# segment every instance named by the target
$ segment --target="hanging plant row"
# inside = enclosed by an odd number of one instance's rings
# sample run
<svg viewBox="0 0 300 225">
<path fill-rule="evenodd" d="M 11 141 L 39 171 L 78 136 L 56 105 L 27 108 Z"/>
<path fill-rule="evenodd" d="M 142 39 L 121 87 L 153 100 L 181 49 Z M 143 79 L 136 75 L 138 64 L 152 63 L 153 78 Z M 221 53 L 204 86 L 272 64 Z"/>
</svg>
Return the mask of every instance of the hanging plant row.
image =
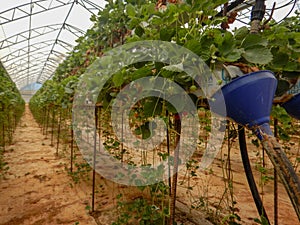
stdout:
<svg viewBox="0 0 300 225">
<path fill-rule="evenodd" d="M 269 69 L 276 73 L 279 83 L 277 93 L 279 97 L 295 84 L 300 73 L 299 54 L 299 29 L 298 24 L 299 14 L 293 18 L 289 18 L 279 24 L 270 25 L 259 34 L 251 34 L 246 26 L 233 31 L 224 30 L 219 27 L 227 18 L 214 17 L 217 13 L 216 8 L 227 1 L 218 0 L 213 3 L 196 3 L 190 2 L 179 4 L 168 4 L 168 7 L 157 9 L 157 5 L 148 1 L 108 2 L 104 10 L 99 12 L 98 17 L 94 16 L 90 19 L 96 24 L 77 40 L 78 44 L 63 63 L 58 67 L 52 81 L 57 84 L 69 77 L 79 77 L 96 58 L 100 57 L 112 48 L 125 43 L 144 40 L 153 40 L 172 41 L 189 49 L 198 55 L 210 66 L 212 70 L 217 69 L 220 64 L 231 64 L 239 67 L 242 71 L 247 72 L 260 69 Z M 187 91 L 192 85 L 192 81 L 184 79 L 184 75 L 173 71 L 166 71 L 162 65 L 147 63 L 144 67 L 140 65 L 134 65 L 124 69 L 114 76 L 114 81 L 107 85 L 103 92 L 109 93 L 118 91 L 120 87 L 126 85 L 131 79 L 149 75 L 173 78 Z M 155 69 L 155 73 L 148 72 Z"/>
<path fill-rule="evenodd" d="M 0 177 L 8 168 L 3 160 L 3 153 L 5 150 L 5 146 L 10 145 L 13 139 L 13 134 L 20 119 L 24 111 L 25 103 L 22 98 L 20 93 L 15 85 L 8 75 L 5 69 L 0 62 Z"/>
</svg>

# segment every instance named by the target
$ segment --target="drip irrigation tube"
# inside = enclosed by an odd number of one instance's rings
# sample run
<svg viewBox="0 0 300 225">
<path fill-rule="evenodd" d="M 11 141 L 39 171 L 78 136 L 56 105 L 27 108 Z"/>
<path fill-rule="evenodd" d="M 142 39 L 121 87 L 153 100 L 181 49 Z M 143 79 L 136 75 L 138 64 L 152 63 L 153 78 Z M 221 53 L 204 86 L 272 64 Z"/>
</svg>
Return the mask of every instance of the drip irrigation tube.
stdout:
<svg viewBox="0 0 300 225">
<path fill-rule="evenodd" d="M 239 125 L 238 126 L 238 131 L 240 150 L 243 164 L 249 186 L 258 212 L 260 216 L 264 216 L 270 225 L 270 222 L 267 215 L 265 210 L 261 199 L 255 182 L 250 164 L 247 148 L 245 136 L 245 130 L 243 126 Z"/>
</svg>

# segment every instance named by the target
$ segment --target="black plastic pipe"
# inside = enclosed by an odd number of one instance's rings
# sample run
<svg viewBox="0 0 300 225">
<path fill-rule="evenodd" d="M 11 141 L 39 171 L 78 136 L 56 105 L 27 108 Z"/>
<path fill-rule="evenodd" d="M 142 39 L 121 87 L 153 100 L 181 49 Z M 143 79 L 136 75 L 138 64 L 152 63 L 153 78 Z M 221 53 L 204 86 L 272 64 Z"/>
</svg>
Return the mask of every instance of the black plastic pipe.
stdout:
<svg viewBox="0 0 300 225">
<path fill-rule="evenodd" d="M 264 216 L 270 225 L 270 223 L 268 217 L 265 210 L 261 199 L 255 182 L 250 164 L 247 148 L 245 136 L 245 130 L 243 126 L 239 125 L 238 126 L 238 131 L 240 150 L 243 164 L 249 186 L 258 212 L 260 216 Z"/>
<path fill-rule="evenodd" d="M 228 5 L 227 10 L 228 11 L 230 11 L 235 8 L 239 5 L 243 3 L 245 0 L 237 0 Z M 216 13 L 216 17 L 220 17 L 224 16 L 223 14 L 224 10 L 221 10 L 217 15 Z"/>
<path fill-rule="evenodd" d="M 251 21 L 256 20 L 262 21 L 264 17 L 266 7 L 265 4 L 265 0 L 256 0 L 256 2 L 252 9 L 251 14 Z"/>
</svg>

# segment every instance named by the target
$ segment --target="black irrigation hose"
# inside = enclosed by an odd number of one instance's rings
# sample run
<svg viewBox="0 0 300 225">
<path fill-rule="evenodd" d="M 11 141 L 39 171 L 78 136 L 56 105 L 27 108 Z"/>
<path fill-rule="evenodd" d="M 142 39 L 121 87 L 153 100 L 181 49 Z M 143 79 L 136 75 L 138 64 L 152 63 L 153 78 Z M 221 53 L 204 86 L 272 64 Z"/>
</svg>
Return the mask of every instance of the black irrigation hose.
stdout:
<svg viewBox="0 0 300 225">
<path fill-rule="evenodd" d="M 245 129 L 243 126 L 239 125 L 238 126 L 239 142 L 241 155 L 242 157 L 243 164 L 249 186 L 257 209 L 260 216 L 264 216 L 264 218 L 268 221 L 268 225 L 270 222 L 267 215 L 265 210 L 261 199 L 255 182 L 250 164 L 247 148 L 245 136 Z"/>
<path fill-rule="evenodd" d="M 289 12 L 285 15 L 286 16 L 279 21 L 275 23 L 278 24 L 285 20 L 288 16 L 289 17 L 290 14 L 292 13 L 296 6 L 296 4 L 298 0 L 295 0 L 292 7 Z"/>
<path fill-rule="evenodd" d="M 243 3 L 245 0 L 237 0 L 233 2 L 229 5 L 228 4 L 227 11 L 230 11 L 235 8 L 239 5 Z M 224 12 L 223 8 L 217 15 L 216 13 L 216 17 L 222 17 L 223 15 L 223 10 Z"/>
</svg>

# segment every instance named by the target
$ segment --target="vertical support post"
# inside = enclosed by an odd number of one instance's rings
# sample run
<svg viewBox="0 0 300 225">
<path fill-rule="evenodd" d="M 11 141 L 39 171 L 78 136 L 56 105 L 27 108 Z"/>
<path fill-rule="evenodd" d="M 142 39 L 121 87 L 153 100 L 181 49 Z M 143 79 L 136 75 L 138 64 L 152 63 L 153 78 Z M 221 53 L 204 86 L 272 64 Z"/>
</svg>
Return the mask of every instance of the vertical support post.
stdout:
<svg viewBox="0 0 300 225">
<path fill-rule="evenodd" d="M 14 132 L 16 130 L 17 126 L 17 115 L 15 111 L 14 113 Z"/>
<path fill-rule="evenodd" d="M 231 182 L 231 156 L 230 152 L 231 154 L 230 148 L 231 150 L 230 143 L 230 122 L 231 121 L 227 120 L 227 131 L 228 135 L 227 146 L 227 152 L 228 156 L 227 161 L 227 165 L 228 177 L 228 181 Z"/>
<path fill-rule="evenodd" d="M 51 146 L 54 146 L 54 130 L 55 116 L 55 108 L 54 106 L 52 110 L 52 114 L 51 129 Z"/>
<path fill-rule="evenodd" d="M 123 145 L 124 139 L 124 111 L 122 110 L 121 125 L 121 163 L 123 163 L 124 159 L 123 160 L 124 152 L 124 143 Z"/>
<path fill-rule="evenodd" d="M 174 125 L 176 134 L 175 135 L 175 142 L 174 159 L 173 176 L 171 193 L 171 197 L 170 214 L 170 218 L 169 225 L 173 225 L 175 222 L 175 214 L 176 198 L 177 186 L 178 170 L 179 156 L 180 146 L 180 142 L 181 124 L 180 117 L 178 113 L 174 115 Z"/>
<path fill-rule="evenodd" d="M 46 115 L 46 110 L 44 107 L 43 110 L 41 117 L 39 119 L 39 124 L 41 124 L 41 130 L 44 135 L 44 123 Z"/>
<path fill-rule="evenodd" d="M 276 169 L 274 167 L 274 225 L 278 225 L 278 177 Z M 278 127 L 277 129 L 278 123 L 278 119 L 276 118 L 274 118 L 274 137 L 277 138 L 278 134 Z"/>
<path fill-rule="evenodd" d="M 1 111 L 1 115 L 3 115 L 3 117 L 1 117 L 2 127 L 1 125 L 2 131 L 2 144 L 4 152 L 5 150 L 5 126 L 4 122 L 5 124 L 4 114 L 5 110 L 4 103 L 2 103 L 1 106 L 2 106 L 1 109 L 2 113 Z"/>
<path fill-rule="evenodd" d="M 12 140 L 12 128 L 11 117 L 10 113 L 11 109 L 9 109 L 7 116 L 7 129 L 8 143 L 11 144 Z M 10 106 L 9 108 L 11 108 Z"/>
<path fill-rule="evenodd" d="M 168 110 L 166 111 L 166 115 L 168 122 L 166 131 L 167 139 L 167 145 L 168 161 L 168 179 L 169 191 L 169 195 L 171 195 L 171 177 L 170 162 L 170 136 L 169 131 L 170 123 L 170 119 Z"/>
<path fill-rule="evenodd" d="M 1 112 L 2 110 L 1 115 L 4 117 L 1 117 L 2 127 L 1 125 L 2 131 L 2 143 L 3 151 L 5 151 L 5 144 L 6 146 L 5 137 L 6 139 L 5 134 L 5 120 L 4 115 L 5 117 L 4 111 L 5 113 L 5 108 L 4 103 L 1 104 L 2 108 L 1 106 Z"/>
<path fill-rule="evenodd" d="M 60 140 L 60 135 L 61 127 L 62 113 L 62 109 L 60 109 L 59 114 L 58 128 L 57 135 L 57 142 L 56 151 L 56 155 L 58 155 L 59 144 Z"/>
<path fill-rule="evenodd" d="M 227 173 L 228 187 L 230 195 L 231 200 L 231 204 L 232 211 L 235 207 L 234 206 L 234 200 L 233 185 L 233 181 L 231 159 L 231 139 L 230 126 L 230 122 L 231 121 L 227 120 L 227 133 L 228 137 L 227 142 L 227 164 L 226 169 Z"/>
<path fill-rule="evenodd" d="M 98 132 L 99 146 L 99 152 L 101 149 L 101 139 L 100 141 L 101 135 L 101 124 L 102 126 L 101 121 L 101 109 L 102 105 L 99 105 L 98 116 Z"/>
<path fill-rule="evenodd" d="M 71 149 L 70 164 L 70 171 L 73 172 L 73 160 L 74 156 L 73 158 L 74 146 L 74 132 L 72 124 L 71 127 Z"/>
<path fill-rule="evenodd" d="M 94 143 L 93 162 L 93 170 L 92 187 L 92 212 L 96 211 L 95 210 L 95 175 L 96 159 L 97 142 L 97 137 L 98 121 L 98 108 L 99 107 L 95 106 L 95 120 L 94 137 Z"/>
<path fill-rule="evenodd" d="M 46 119 L 46 123 L 45 134 L 47 139 L 47 136 L 49 122 L 49 113 L 50 115 L 49 110 L 50 112 L 49 107 L 47 107 L 47 112 Z"/>
</svg>

